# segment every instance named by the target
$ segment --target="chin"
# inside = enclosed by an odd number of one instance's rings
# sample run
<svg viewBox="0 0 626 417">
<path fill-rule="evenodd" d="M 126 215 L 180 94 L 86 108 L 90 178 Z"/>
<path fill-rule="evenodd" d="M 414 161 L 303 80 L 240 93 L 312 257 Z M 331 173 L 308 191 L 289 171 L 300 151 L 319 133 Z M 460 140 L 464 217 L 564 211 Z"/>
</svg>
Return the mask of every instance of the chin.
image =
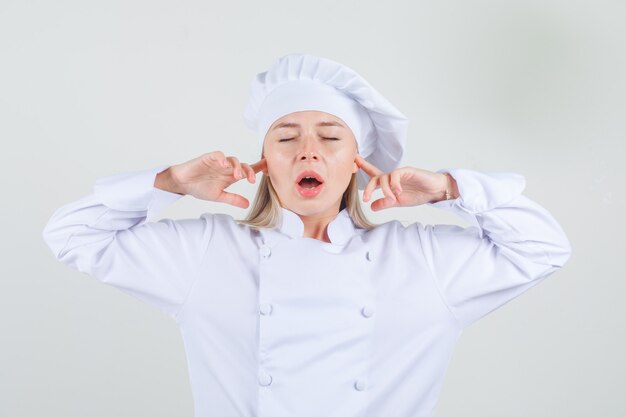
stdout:
<svg viewBox="0 0 626 417">
<path fill-rule="evenodd" d="M 310 200 L 310 201 L 299 202 L 291 206 L 290 210 L 298 214 L 305 216 L 309 216 L 326 213 L 334 208 L 334 204 L 332 203 L 323 202 Z"/>
</svg>

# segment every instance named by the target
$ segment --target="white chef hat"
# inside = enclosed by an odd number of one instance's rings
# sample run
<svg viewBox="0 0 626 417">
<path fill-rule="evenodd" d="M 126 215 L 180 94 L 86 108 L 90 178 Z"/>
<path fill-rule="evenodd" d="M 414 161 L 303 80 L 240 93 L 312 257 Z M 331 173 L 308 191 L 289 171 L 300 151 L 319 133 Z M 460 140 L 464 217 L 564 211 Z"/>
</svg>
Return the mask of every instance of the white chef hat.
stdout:
<svg viewBox="0 0 626 417">
<path fill-rule="evenodd" d="M 408 119 L 354 70 L 332 60 L 307 54 L 293 53 L 281 57 L 266 71 L 257 74 L 250 84 L 249 99 L 244 112 L 245 125 L 257 132 L 259 150 L 262 150 L 264 139 L 269 127 L 279 118 L 290 113 L 309 110 L 315 110 L 329 113 L 343 120 L 353 132 L 358 146 L 359 154 L 365 159 L 385 172 L 395 169 L 400 163 L 405 145 Z M 370 178 L 360 169 L 357 174 L 358 188 L 363 190 Z"/>
</svg>

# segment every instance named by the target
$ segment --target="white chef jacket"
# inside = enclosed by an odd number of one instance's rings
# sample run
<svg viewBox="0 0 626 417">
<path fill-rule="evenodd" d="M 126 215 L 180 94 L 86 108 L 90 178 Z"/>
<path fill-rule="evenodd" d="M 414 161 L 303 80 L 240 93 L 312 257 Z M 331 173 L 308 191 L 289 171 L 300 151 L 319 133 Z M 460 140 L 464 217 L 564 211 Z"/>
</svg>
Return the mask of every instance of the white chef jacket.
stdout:
<svg viewBox="0 0 626 417">
<path fill-rule="evenodd" d="M 282 207 L 282 222 L 275 228 L 258 230 L 238 223 L 228 214 L 206 213 L 195 219 L 154 219 L 160 210 L 183 196 L 154 188 L 155 175 L 168 167 L 162 166 L 151 169 L 98 178 L 92 194 L 55 210 L 42 235 L 58 260 L 166 312 L 178 323 L 184 342 L 196 417 L 432 417 L 451 353 L 464 328 L 545 279 L 568 260 L 571 250 L 567 236 L 548 211 L 522 194 L 526 179 L 515 173 L 487 173 L 464 169 L 443 169 L 456 179 L 461 197 L 429 205 L 453 211 L 471 222 L 472 226 L 410 224 L 405 226 L 395 219 L 369 231 L 356 227 L 344 208 L 328 226 L 329 243 L 303 236 L 303 224 L 298 215 Z"/>
</svg>

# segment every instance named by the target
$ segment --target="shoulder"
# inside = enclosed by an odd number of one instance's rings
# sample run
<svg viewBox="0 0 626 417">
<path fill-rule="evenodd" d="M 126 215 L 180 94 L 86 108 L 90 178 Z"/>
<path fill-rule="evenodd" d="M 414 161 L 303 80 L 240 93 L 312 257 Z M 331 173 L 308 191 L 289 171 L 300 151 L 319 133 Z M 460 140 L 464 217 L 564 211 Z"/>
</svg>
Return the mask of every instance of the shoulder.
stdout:
<svg viewBox="0 0 626 417">
<path fill-rule="evenodd" d="M 419 233 L 419 230 L 423 230 L 425 226 L 418 222 L 410 223 L 399 221 L 401 220 L 394 219 L 381 224 L 375 225 L 377 226 L 369 230 L 363 229 L 358 229 L 360 232 L 364 241 L 382 241 L 386 243 L 389 243 L 393 241 L 400 242 L 404 241 L 412 234 Z"/>
<path fill-rule="evenodd" d="M 246 224 L 239 223 L 232 215 L 225 213 L 203 213 L 201 217 L 213 230 L 213 234 L 220 234 L 228 237 L 240 239 L 241 238 L 250 237 L 259 233 L 259 230 Z"/>
<path fill-rule="evenodd" d="M 469 227 L 465 228 L 454 224 L 427 224 L 417 221 L 413 222 L 396 220 L 392 220 L 381 224 L 370 230 L 362 230 L 362 236 L 365 241 L 383 241 L 386 243 L 390 243 L 394 242 L 402 246 L 414 247 L 416 245 L 430 245 L 451 240 L 458 242 L 466 241 L 468 243 L 475 240 L 478 233 L 477 227 Z"/>
</svg>

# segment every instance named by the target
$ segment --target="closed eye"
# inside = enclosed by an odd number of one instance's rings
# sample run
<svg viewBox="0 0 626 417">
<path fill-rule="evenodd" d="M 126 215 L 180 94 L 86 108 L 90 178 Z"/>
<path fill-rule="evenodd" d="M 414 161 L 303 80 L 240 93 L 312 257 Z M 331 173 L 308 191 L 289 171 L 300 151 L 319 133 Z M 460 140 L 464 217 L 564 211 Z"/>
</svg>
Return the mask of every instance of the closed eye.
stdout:
<svg viewBox="0 0 626 417">
<path fill-rule="evenodd" d="M 281 138 L 283 139 L 279 139 L 279 143 L 280 142 L 288 141 L 293 139 L 295 138 Z M 341 140 L 338 138 L 333 137 L 329 138 L 324 138 L 322 139 L 333 140 Z"/>
</svg>

